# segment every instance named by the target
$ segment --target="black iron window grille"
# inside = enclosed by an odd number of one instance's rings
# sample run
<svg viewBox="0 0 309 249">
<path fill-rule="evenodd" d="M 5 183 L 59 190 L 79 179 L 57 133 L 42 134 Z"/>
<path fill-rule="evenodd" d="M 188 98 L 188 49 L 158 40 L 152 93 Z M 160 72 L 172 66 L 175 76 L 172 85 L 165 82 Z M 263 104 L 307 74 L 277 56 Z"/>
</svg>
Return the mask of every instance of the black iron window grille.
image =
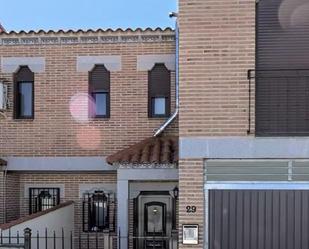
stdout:
<svg viewBox="0 0 309 249">
<path fill-rule="evenodd" d="M 29 212 L 30 214 L 43 211 L 51 208 L 60 204 L 60 189 L 58 188 L 30 188 L 29 191 L 29 202 L 30 200 L 29 207 Z"/>
<path fill-rule="evenodd" d="M 88 193 L 84 194 L 83 203 L 83 232 L 101 232 L 106 229 L 110 229 L 110 207 L 111 201 L 110 194 L 105 194 L 104 191 L 94 191 L 94 193 Z"/>
</svg>

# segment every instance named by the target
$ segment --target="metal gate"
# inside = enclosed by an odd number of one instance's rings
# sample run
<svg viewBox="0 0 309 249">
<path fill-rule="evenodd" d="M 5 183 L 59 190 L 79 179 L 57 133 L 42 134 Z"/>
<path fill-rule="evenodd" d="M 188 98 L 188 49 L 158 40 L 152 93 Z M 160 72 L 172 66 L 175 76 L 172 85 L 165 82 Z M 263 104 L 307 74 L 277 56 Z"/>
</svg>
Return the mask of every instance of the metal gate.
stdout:
<svg viewBox="0 0 309 249">
<path fill-rule="evenodd" d="M 275 189 L 271 190 L 265 189 L 232 189 L 228 190 L 220 189 L 209 189 L 206 196 L 208 203 L 208 249 L 293 249 L 309 249 L 309 190 L 283 190 Z"/>
</svg>

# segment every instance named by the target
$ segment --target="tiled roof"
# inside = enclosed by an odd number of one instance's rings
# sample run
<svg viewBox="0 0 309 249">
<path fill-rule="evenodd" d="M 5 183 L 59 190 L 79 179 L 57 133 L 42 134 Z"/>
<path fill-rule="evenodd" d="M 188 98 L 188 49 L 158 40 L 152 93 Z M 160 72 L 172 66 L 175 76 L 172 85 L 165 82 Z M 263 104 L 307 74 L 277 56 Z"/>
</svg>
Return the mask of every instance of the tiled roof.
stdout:
<svg viewBox="0 0 309 249">
<path fill-rule="evenodd" d="M 0 227 L 1 230 L 5 230 L 17 225 L 28 221 L 36 218 L 47 214 L 57 210 L 64 207 L 74 204 L 74 202 L 72 201 L 67 201 L 49 209 L 47 209 L 43 211 L 31 214 L 10 222 L 9 223 L 1 224 Z"/>
<path fill-rule="evenodd" d="M 5 30 L 3 26 L 2 26 L 0 22 L 0 33 L 5 32 Z"/>
<path fill-rule="evenodd" d="M 163 29 L 159 28 L 155 29 L 139 29 L 132 30 L 134 29 L 107 29 L 105 30 L 101 29 L 93 30 L 64 30 L 52 31 L 54 30 L 46 31 L 42 30 L 34 31 L 20 31 L 0 32 L 0 46 L 15 45 L 62 45 L 69 44 L 67 45 L 76 44 L 100 44 L 123 43 L 166 42 L 175 42 L 175 33 L 173 29 L 169 28 Z"/>
<path fill-rule="evenodd" d="M 8 163 L 4 160 L 0 158 L 0 166 L 6 166 L 7 164 Z"/>
<path fill-rule="evenodd" d="M 144 140 L 138 143 L 116 153 L 106 158 L 109 164 L 174 164 L 178 162 L 178 137 L 170 136 L 164 137 L 152 137 Z"/>
<path fill-rule="evenodd" d="M 144 29 L 140 28 L 134 29 L 129 28 L 125 29 L 117 28 L 119 29 L 95 29 L 97 30 L 91 29 L 84 30 L 80 29 L 76 30 L 69 29 L 71 30 L 61 30 L 63 29 L 57 30 L 40 30 L 34 31 L 36 30 L 24 31 L 25 30 L 17 31 L 11 31 L 7 32 L 3 29 L 4 33 L 8 35 L 23 35 L 27 34 L 31 35 L 48 34 L 78 34 L 99 33 L 122 33 L 143 32 L 141 33 L 148 32 L 173 32 L 173 29 L 172 29 L 168 27 L 164 29 L 160 28 L 154 28 L 156 29 L 148 28 Z"/>
</svg>

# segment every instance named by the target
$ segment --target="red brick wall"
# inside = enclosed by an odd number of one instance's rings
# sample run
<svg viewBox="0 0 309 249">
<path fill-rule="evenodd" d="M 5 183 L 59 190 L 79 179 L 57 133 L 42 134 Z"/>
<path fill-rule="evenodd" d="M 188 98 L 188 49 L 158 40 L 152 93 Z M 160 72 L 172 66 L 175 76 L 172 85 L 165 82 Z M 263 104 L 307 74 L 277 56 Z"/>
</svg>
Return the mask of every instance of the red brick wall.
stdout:
<svg viewBox="0 0 309 249">
<path fill-rule="evenodd" d="M 180 53 L 180 104 L 179 131 L 180 137 L 235 136 L 247 136 L 248 122 L 248 89 L 247 70 L 255 68 L 255 0 L 217 0 L 213 1 L 197 0 L 179 0 Z M 203 158 L 198 159 L 182 159 L 179 163 L 180 205 L 180 233 L 183 224 L 198 224 L 200 229 L 199 244 L 190 246 L 180 244 L 180 248 L 203 248 L 204 244 L 204 169 Z M 187 213 L 185 207 L 189 205 L 194 205 L 198 208 L 196 213 Z M 254 116 L 254 105 L 251 115 Z"/>
<path fill-rule="evenodd" d="M 20 177 L 18 173 L 8 173 L 6 179 L 6 222 L 10 222 L 11 221 L 19 218 L 20 212 L 20 207 L 19 203 L 20 197 L 20 190 L 19 192 L 20 186 Z"/>
<path fill-rule="evenodd" d="M 203 248 L 204 236 L 204 192 L 203 190 L 204 186 L 204 182 L 203 159 L 189 159 L 185 160 L 180 160 L 179 177 L 179 194 L 180 192 L 179 201 L 179 221 L 180 225 L 179 229 L 180 235 L 180 248 Z M 199 224 L 199 245 L 193 246 L 182 245 L 182 224 Z M 196 206 L 196 213 L 187 213 L 186 208 L 188 206 Z"/>
<path fill-rule="evenodd" d="M 137 42 L 101 44 L 48 45 L 20 45 L 12 46 L 4 45 L 0 46 L 0 55 L 4 57 L 45 57 L 46 63 L 45 73 L 35 73 L 35 120 L 13 120 L 12 106 L 6 113 L 7 119 L 0 118 L 0 140 L 5 142 L 0 144 L 0 156 L 107 156 L 125 147 L 152 135 L 154 131 L 164 122 L 164 118 L 149 119 L 147 113 L 148 71 L 137 71 L 137 55 L 156 54 L 175 54 L 175 41 Z M 70 101 L 73 96 L 80 93 L 88 93 L 88 73 L 76 72 L 76 56 L 95 56 L 98 55 L 122 55 L 122 70 L 117 72 L 111 72 L 111 118 L 94 120 L 84 124 L 80 124 L 73 119 L 70 113 Z M 8 81 L 9 87 L 9 97 L 11 104 L 13 99 L 12 88 L 12 74 L 4 74 L 0 72 L 0 77 Z M 177 122 L 168 129 L 168 133 L 178 134 Z M 172 96 L 175 96 L 175 71 L 172 75 Z"/>
<path fill-rule="evenodd" d="M 180 34 L 180 115 L 179 128 L 180 136 L 246 136 L 248 125 L 248 89 L 247 70 L 255 68 L 255 0 L 219 0 L 215 1 L 195 0 L 179 0 L 180 14 L 179 18 Z"/>
<path fill-rule="evenodd" d="M 27 194 L 25 197 L 25 188 L 30 185 L 33 184 L 37 186 L 41 184 L 43 188 L 47 183 L 47 187 L 50 184 L 64 184 L 64 198 L 61 199 L 61 201 L 76 201 L 75 205 L 76 219 L 80 221 L 81 213 L 81 209 L 77 208 L 81 200 L 82 200 L 79 196 L 79 184 L 116 184 L 116 173 L 112 172 L 108 173 L 38 173 L 30 172 L 28 173 L 20 173 L 19 177 L 20 179 L 20 205 L 21 203 L 20 212 L 21 217 L 29 213 L 29 198 Z"/>
</svg>

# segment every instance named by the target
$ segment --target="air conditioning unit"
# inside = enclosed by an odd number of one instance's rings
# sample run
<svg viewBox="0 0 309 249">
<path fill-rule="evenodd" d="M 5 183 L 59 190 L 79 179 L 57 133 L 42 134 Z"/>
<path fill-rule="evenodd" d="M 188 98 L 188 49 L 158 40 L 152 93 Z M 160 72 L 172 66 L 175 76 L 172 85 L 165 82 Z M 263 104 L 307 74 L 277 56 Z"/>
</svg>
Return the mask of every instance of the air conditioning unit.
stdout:
<svg viewBox="0 0 309 249">
<path fill-rule="evenodd" d="M 8 105 L 8 90 L 7 85 L 6 85 L 2 82 L 0 82 L 0 111 L 2 110 L 6 110 Z"/>
</svg>

